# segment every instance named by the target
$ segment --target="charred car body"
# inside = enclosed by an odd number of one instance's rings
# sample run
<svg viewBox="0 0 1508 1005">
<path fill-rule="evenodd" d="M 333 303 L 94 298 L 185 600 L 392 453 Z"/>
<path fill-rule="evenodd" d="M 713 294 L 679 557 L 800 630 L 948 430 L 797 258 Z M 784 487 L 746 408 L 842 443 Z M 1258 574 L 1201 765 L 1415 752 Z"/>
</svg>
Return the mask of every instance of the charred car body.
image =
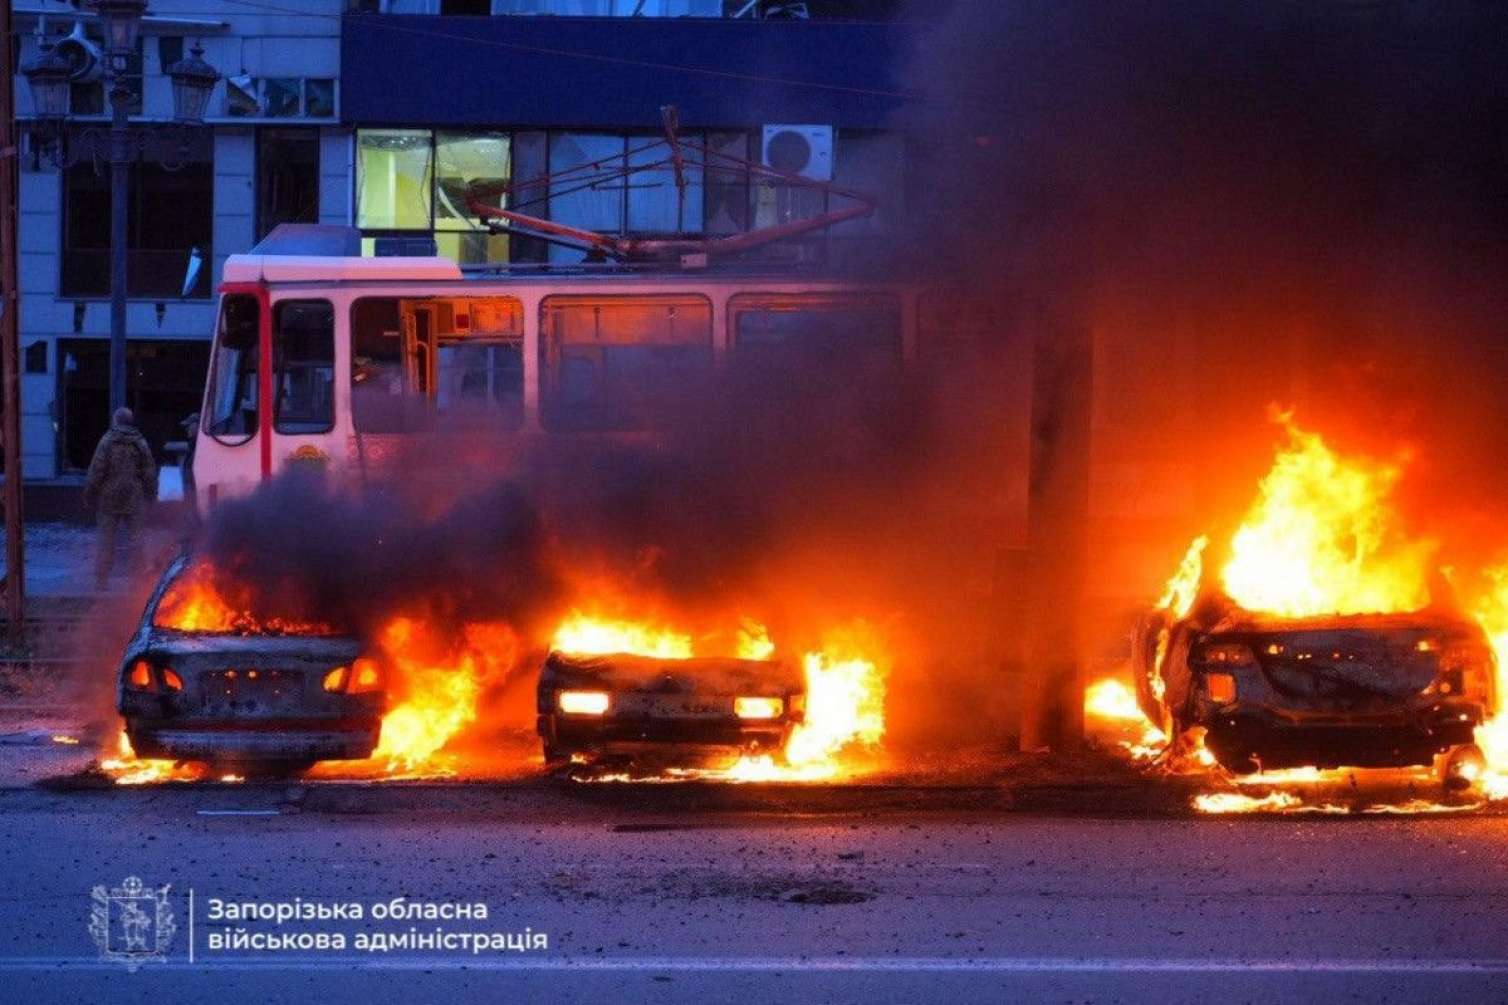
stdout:
<svg viewBox="0 0 1508 1005">
<path fill-rule="evenodd" d="M 118 704 L 132 748 L 138 756 L 202 762 L 243 772 L 274 774 L 298 770 L 320 760 L 367 758 L 378 742 L 385 702 L 383 673 L 376 661 L 363 657 L 357 639 L 340 635 L 258 631 L 230 632 L 187 630 L 161 625 L 157 616 L 166 596 L 190 565 L 186 556 L 169 566 L 150 598 L 136 632 L 126 648 L 119 670 Z"/>
<path fill-rule="evenodd" d="M 560 766 L 574 761 L 604 764 L 646 761 L 699 763 L 741 753 L 778 754 L 804 713 L 805 685 L 802 674 L 781 661 L 710 658 L 665 659 L 625 654 L 576 655 L 553 651 L 547 657 L 538 682 L 538 725 L 547 765 Z"/>
<path fill-rule="evenodd" d="M 1218 596 L 1202 596 L 1187 616 L 1176 618 L 1157 610 L 1139 624 L 1133 646 L 1138 698 L 1144 713 L 1169 736 L 1181 736 L 1197 726 L 1205 731 L 1204 744 L 1221 765 L 1239 774 L 1279 767 L 1398 767 L 1433 765 L 1449 786 L 1469 784 L 1482 767 L 1481 753 L 1474 745 L 1474 730 L 1496 710 L 1494 656 L 1481 627 L 1451 611 L 1433 608 L 1406 614 L 1331 616 L 1293 619 L 1248 612 Z"/>
</svg>

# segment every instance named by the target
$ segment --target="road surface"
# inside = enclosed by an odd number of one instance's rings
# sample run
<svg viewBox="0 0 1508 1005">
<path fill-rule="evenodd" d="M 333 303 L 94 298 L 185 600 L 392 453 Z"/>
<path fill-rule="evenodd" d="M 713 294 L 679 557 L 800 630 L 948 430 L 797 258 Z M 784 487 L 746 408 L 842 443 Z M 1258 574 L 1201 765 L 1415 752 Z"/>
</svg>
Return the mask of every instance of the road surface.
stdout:
<svg viewBox="0 0 1508 1005">
<path fill-rule="evenodd" d="M 1033 811 L 987 787 L 854 787 L 835 791 L 694 785 L 608 786 L 534 781 L 478 785 L 213 785 L 69 790 L 23 785 L 0 790 L 0 844 L 6 855 L 0 998 L 20 1002 L 314 1001 L 869 1002 L 1274 1000 L 1325 996 L 1437 1002 L 1500 999 L 1508 994 L 1508 820 L 1498 816 L 1301 818 L 1102 815 L 1081 801 L 1070 814 Z M 167 884 L 177 926 L 165 959 L 130 970 L 100 957 L 89 930 L 92 886 L 118 887 L 131 874 L 153 887 Z M 371 935 L 436 931 L 546 934 L 548 949 L 371 949 Z M 293 904 L 362 904 L 362 921 L 226 921 L 227 905 Z M 402 897 L 409 903 L 487 905 L 487 919 L 373 919 L 372 906 Z M 210 937 L 236 930 L 290 938 L 283 948 L 210 949 Z M 297 935 L 344 934 L 346 950 L 299 949 Z"/>
</svg>

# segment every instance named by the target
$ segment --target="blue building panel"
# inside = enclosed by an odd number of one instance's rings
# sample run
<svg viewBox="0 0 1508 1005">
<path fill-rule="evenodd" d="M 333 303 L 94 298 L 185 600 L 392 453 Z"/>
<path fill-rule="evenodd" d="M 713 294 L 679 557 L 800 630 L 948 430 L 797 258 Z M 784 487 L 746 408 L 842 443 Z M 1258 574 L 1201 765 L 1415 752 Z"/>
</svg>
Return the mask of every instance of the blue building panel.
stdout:
<svg viewBox="0 0 1508 1005">
<path fill-rule="evenodd" d="M 799 22 L 714 19 L 400 16 L 346 15 L 342 27 L 342 120 L 367 126 L 421 125 L 440 128 L 497 125 L 521 127 L 638 129 L 657 126 L 660 105 L 676 104 L 685 128 L 768 123 L 822 123 L 857 129 L 886 128 L 908 100 L 903 77 L 915 26 L 903 23 Z"/>
</svg>

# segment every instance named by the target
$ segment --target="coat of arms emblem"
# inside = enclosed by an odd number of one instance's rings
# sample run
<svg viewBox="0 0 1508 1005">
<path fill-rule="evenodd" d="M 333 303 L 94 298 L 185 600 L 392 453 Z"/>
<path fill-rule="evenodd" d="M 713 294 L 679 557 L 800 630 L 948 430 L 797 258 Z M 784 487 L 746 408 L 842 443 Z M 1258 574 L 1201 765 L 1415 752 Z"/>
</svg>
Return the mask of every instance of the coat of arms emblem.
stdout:
<svg viewBox="0 0 1508 1005">
<path fill-rule="evenodd" d="M 176 929 L 169 897 L 170 884 L 155 888 L 145 886 L 140 878 L 130 875 L 117 887 L 93 886 L 89 931 L 101 953 L 101 958 L 121 962 L 134 972 L 144 962 L 164 961 Z"/>
</svg>

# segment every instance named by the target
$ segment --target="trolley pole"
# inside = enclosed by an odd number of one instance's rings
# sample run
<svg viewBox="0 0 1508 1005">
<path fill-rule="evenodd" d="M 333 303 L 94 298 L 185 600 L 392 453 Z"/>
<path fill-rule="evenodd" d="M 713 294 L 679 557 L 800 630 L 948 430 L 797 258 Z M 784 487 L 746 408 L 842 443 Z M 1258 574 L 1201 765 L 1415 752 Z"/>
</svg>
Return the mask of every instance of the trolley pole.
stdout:
<svg viewBox="0 0 1508 1005">
<path fill-rule="evenodd" d="M 21 485 L 22 465 L 20 437 L 19 350 L 19 302 L 17 251 L 18 198 L 18 133 L 15 119 L 11 0 L 0 0 L 0 39 L 4 42 L 3 75 L 0 85 L 0 261 L 0 346 L 0 445 L 3 449 L 4 478 L 2 490 L 5 527 L 5 596 L 8 632 L 11 641 L 20 641 L 24 631 L 24 552 Z"/>
</svg>

